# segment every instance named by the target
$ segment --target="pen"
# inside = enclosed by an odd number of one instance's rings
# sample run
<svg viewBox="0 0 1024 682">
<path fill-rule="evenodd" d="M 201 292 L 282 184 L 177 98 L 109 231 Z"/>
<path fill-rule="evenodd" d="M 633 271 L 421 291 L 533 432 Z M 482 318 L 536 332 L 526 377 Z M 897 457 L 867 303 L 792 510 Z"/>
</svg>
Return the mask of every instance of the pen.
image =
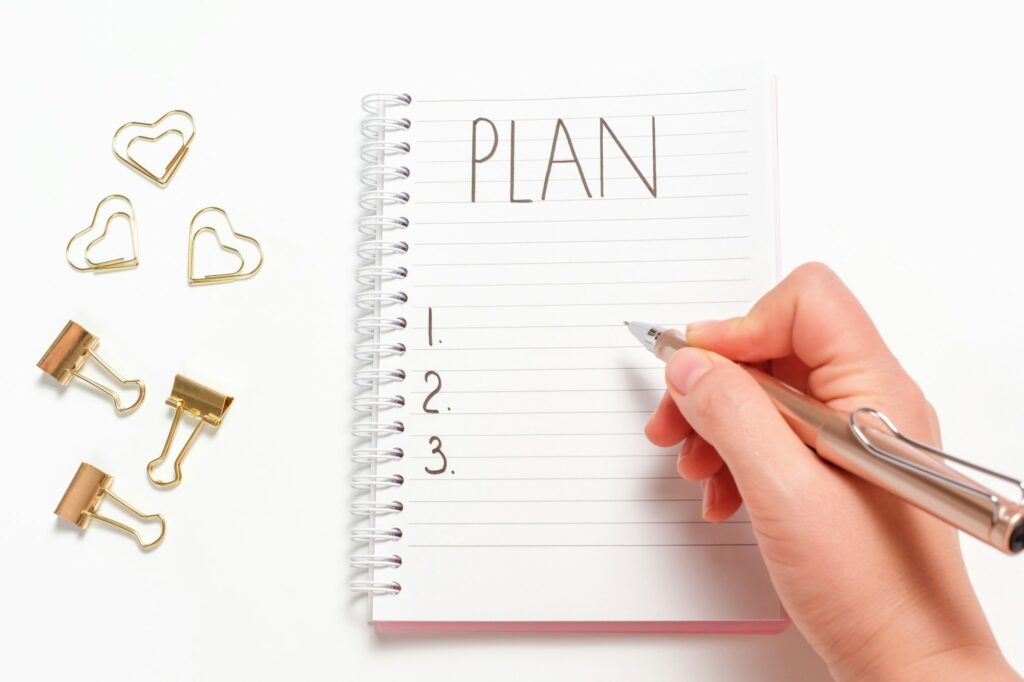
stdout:
<svg viewBox="0 0 1024 682">
<path fill-rule="evenodd" d="M 793 431 L 822 458 L 894 495 L 941 520 L 1009 554 L 1016 554 L 1024 548 L 1024 482 L 956 457 L 903 435 L 891 420 L 878 410 L 866 406 L 846 413 L 833 409 L 756 368 L 743 366 L 767 394 Z M 676 350 L 687 346 L 685 331 L 636 321 L 624 323 L 644 347 L 666 363 Z M 949 466 L 948 462 L 953 462 L 979 473 L 1015 485 L 1021 495 L 1015 503 Z M 882 428 L 864 424 L 872 416 Z"/>
</svg>

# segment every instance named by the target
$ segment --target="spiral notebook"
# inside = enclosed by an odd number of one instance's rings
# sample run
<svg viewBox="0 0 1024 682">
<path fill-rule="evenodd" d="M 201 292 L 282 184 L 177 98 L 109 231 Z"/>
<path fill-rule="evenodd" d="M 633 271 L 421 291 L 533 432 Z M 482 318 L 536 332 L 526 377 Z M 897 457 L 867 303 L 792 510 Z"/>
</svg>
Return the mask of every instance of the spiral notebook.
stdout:
<svg viewBox="0 0 1024 682">
<path fill-rule="evenodd" d="M 372 621 L 379 632 L 414 630 L 777 632 L 786 622 L 744 513 L 717 525 L 702 521 L 700 486 L 680 479 L 675 471 L 677 448 L 655 448 L 643 438 L 643 425 L 663 393 L 663 365 L 635 343 L 622 324 L 632 318 L 676 324 L 743 313 L 778 277 L 774 81 L 758 68 L 730 67 L 661 76 L 475 83 L 364 97 L 361 244 L 357 382 L 354 470 L 353 590 L 368 593 Z"/>
</svg>

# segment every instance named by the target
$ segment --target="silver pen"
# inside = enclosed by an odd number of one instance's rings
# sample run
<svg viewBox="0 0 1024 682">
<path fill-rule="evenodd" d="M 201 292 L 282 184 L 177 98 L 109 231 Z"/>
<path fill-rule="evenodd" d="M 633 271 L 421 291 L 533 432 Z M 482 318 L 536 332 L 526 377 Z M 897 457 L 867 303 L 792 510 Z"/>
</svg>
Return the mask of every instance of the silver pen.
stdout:
<svg viewBox="0 0 1024 682">
<path fill-rule="evenodd" d="M 822 458 L 894 495 L 941 520 L 1009 554 L 1019 553 L 1024 547 L 1024 482 L 956 457 L 904 435 L 888 417 L 874 408 L 864 406 L 847 414 L 833 409 L 756 368 L 743 366 L 767 394 L 793 431 Z M 630 331 L 644 347 L 666 363 L 676 350 L 687 346 L 685 332 L 642 322 L 625 322 Z M 950 462 L 1014 486 L 1019 499 L 1014 502 L 951 467 Z"/>
</svg>

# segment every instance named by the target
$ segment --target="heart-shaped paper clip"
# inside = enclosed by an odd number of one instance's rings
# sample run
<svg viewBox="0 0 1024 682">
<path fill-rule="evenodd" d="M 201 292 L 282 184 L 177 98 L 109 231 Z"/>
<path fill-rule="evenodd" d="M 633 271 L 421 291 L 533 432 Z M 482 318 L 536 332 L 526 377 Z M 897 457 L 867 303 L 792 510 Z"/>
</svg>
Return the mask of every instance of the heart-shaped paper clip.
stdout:
<svg viewBox="0 0 1024 682">
<path fill-rule="evenodd" d="M 195 127 L 193 118 L 188 112 L 181 110 L 171 110 L 152 123 L 136 122 L 129 122 L 118 128 L 114 135 L 112 145 L 114 154 L 118 159 L 144 176 L 161 186 L 165 186 L 174 174 L 186 154 L 195 135 Z M 131 153 L 132 146 L 139 142 L 155 143 L 169 135 L 177 135 L 181 141 L 180 146 L 165 166 L 161 175 L 157 175 L 134 158 Z M 181 129 L 183 126 L 169 128 L 153 136 L 138 134 L 128 139 L 127 131 L 133 128 L 156 129 L 167 119 L 174 116 L 188 120 L 187 132 Z"/>
<path fill-rule="evenodd" d="M 100 201 L 95 210 L 91 223 L 85 228 L 74 235 L 69 241 L 66 248 L 66 259 L 73 269 L 80 272 L 97 271 L 107 271 L 137 267 L 139 262 L 138 238 L 134 210 L 130 200 L 125 195 L 115 194 L 106 197 Z M 112 223 L 117 218 L 125 218 L 129 224 L 132 248 L 131 257 L 117 257 L 101 261 L 93 261 L 90 257 L 90 251 L 107 237 Z M 72 250 L 76 242 L 81 238 L 97 229 L 97 221 L 103 208 L 107 203 L 114 201 L 123 201 L 126 205 L 126 209 L 113 212 L 107 217 L 100 234 L 89 242 L 84 249 L 84 265 L 77 264 L 72 258 Z"/>
<path fill-rule="evenodd" d="M 249 278 L 256 274 L 261 268 L 263 261 L 263 251 L 258 241 L 254 238 L 243 234 L 236 231 L 226 213 L 223 209 L 216 207 L 208 207 L 197 212 L 191 221 L 188 250 L 188 281 L 190 285 L 198 285 L 224 283 Z M 212 232 L 221 250 L 234 254 L 239 260 L 239 267 L 231 272 L 206 275 L 199 277 L 195 277 L 194 258 L 195 245 L 198 235 L 205 232 Z M 255 266 L 247 270 L 245 268 L 245 260 L 240 250 L 225 244 L 221 239 L 216 227 L 205 225 L 197 228 L 200 217 L 209 212 L 220 214 L 233 237 L 254 245 L 259 255 L 259 259 Z"/>
</svg>

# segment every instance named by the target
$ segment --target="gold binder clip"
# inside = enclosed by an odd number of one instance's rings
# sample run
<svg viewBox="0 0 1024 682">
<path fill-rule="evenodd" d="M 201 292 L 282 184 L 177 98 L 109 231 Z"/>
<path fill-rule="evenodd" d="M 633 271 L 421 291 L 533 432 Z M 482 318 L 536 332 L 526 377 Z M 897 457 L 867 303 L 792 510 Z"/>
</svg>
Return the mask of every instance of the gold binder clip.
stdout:
<svg viewBox="0 0 1024 682">
<path fill-rule="evenodd" d="M 137 122 L 126 123 L 117 129 L 114 135 L 112 145 L 115 156 L 124 163 L 160 186 L 166 186 L 189 150 L 192 141 L 195 135 L 195 127 L 193 118 L 188 112 L 181 110 L 172 110 L 151 123 Z M 161 175 L 157 175 L 144 166 L 132 156 L 132 147 L 140 142 L 156 143 L 169 135 L 176 135 L 180 140 L 180 146 L 165 166 Z M 129 138 L 128 131 L 133 129 L 158 130 L 164 121 L 172 118 L 181 122 L 172 121 L 166 129 L 153 135 L 136 134 Z"/>
<path fill-rule="evenodd" d="M 190 229 L 188 249 L 188 281 L 190 285 L 198 285 L 222 283 L 249 278 L 256 274 L 261 268 L 263 261 L 263 251 L 258 241 L 254 238 L 236 231 L 226 213 L 223 209 L 216 207 L 207 207 L 196 213 L 190 224 Z M 194 258 L 195 246 L 197 237 L 204 232 L 209 232 L 213 234 L 221 250 L 234 254 L 239 260 L 239 266 L 235 271 L 198 277 L 195 275 Z M 259 258 L 255 266 L 245 271 L 245 259 L 240 250 L 224 243 L 221 239 L 217 228 L 207 225 L 197 228 L 197 221 L 207 212 L 218 214 L 222 216 L 230 235 L 242 241 L 252 244 L 255 248 Z"/>
<path fill-rule="evenodd" d="M 181 375 L 176 375 L 171 395 L 165 403 L 175 409 L 173 420 L 161 455 L 148 463 L 147 472 L 151 481 L 159 487 L 173 487 L 179 484 L 182 478 L 181 469 L 184 460 L 204 425 L 209 425 L 215 428 L 219 427 L 225 414 L 235 399 L 217 392 Z M 186 413 L 199 421 L 174 461 L 174 478 L 164 481 L 158 480 L 154 474 L 154 469 L 167 459 L 177 427 L 182 417 Z"/>
<path fill-rule="evenodd" d="M 55 511 L 58 517 L 76 525 L 83 530 L 87 528 L 93 519 L 106 523 L 134 536 L 140 547 L 145 550 L 153 549 L 162 542 L 166 528 L 165 519 L 159 514 L 144 514 L 130 505 L 109 489 L 114 478 L 88 463 L 82 462 Z M 154 519 L 160 522 L 160 534 L 155 540 L 145 543 L 137 530 L 126 524 L 102 515 L 97 510 L 106 496 L 110 497 L 125 509 L 143 521 Z"/>
<path fill-rule="evenodd" d="M 100 201 L 95 210 L 91 223 L 72 237 L 69 241 L 66 248 L 66 259 L 73 269 L 80 272 L 97 271 L 107 271 L 132 268 L 138 266 L 138 240 L 134 210 L 130 200 L 125 195 L 115 194 L 106 197 Z M 107 237 L 113 221 L 118 218 L 122 218 L 128 221 L 130 230 L 132 253 L 131 257 L 118 257 L 97 262 L 90 259 L 90 251 Z M 97 229 L 97 221 L 104 206 L 109 202 L 122 201 L 127 207 L 112 213 L 106 218 L 103 228 L 99 235 L 85 246 L 83 257 L 85 265 L 76 264 L 72 258 L 72 248 L 79 239 Z"/>
<path fill-rule="evenodd" d="M 63 386 L 67 386 L 73 378 L 78 378 L 111 398 L 118 413 L 127 413 L 133 411 L 142 403 L 145 396 L 145 385 L 140 379 L 124 379 L 95 353 L 100 340 L 74 321 L 69 321 L 39 362 L 37 366 L 55 379 Z M 137 400 L 128 406 L 123 406 L 119 395 L 111 389 L 79 372 L 89 357 L 93 358 L 106 372 L 112 378 L 122 385 L 136 384 L 139 394 Z"/>
</svg>

